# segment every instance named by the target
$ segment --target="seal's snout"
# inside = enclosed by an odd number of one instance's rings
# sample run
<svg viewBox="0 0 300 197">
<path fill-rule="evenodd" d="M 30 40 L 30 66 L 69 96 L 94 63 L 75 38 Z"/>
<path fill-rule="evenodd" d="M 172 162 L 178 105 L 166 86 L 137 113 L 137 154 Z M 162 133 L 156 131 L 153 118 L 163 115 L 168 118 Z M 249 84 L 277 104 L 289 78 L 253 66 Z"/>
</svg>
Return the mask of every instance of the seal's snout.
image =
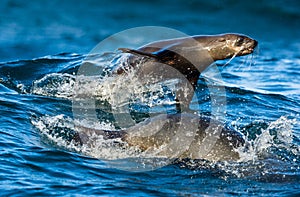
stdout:
<svg viewBox="0 0 300 197">
<path fill-rule="evenodd" d="M 255 40 L 251 38 L 247 37 L 244 38 L 244 44 L 246 45 L 243 45 L 247 47 L 245 48 L 254 49 L 258 44 L 259 43 Z"/>
<path fill-rule="evenodd" d="M 255 40 L 251 38 L 248 38 L 246 44 L 246 46 L 253 49 L 256 48 L 257 44 L 258 46 L 258 41 Z"/>
<path fill-rule="evenodd" d="M 252 42 L 252 46 L 250 48 L 250 53 L 253 53 L 256 49 L 258 45 L 258 41 L 257 41 L 253 39 Z"/>
<path fill-rule="evenodd" d="M 258 44 L 258 41 L 255 40 L 251 38 L 244 36 L 243 39 L 243 44 L 240 45 L 242 48 L 240 55 L 245 55 L 250 54 L 254 51 Z M 236 39 L 238 40 L 241 38 Z"/>
<path fill-rule="evenodd" d="M 254 40 L 255 39 L 250 39 L 250 41 L 244 46 L 246 46 L 246 50 L 250 52 L 250 53 L 254 51 L 258 44 L 258 41 Z"/>
<path fill-rule="evenodd" d="M 254 40 L 253 41 L 253 48 L 256 48 L 258 44 L 258 41 Z"/>
</svg>

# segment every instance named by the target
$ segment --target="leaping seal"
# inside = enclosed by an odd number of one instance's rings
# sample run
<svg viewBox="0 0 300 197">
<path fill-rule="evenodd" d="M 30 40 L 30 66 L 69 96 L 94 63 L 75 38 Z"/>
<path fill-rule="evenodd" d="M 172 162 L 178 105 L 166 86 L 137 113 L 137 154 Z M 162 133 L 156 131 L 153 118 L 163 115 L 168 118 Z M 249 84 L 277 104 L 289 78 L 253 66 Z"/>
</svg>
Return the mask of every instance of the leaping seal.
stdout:
<svg viewBox="0 0 300 197">
<path fill-rule="evenodd" d="M 146 79 L 147 81 L 152 80 L 152 82 L 156 82 L 160 79 L 166 80 L 166 79 L 174 77 L 174 73 L 170 73 L 170 69 L 161 68 L 157 63 L 168 65 L 181 73 L 181 75 L 176 77 L 183 77 L 187 80 L 189 84 L 181 84 L 181 87 L 185 87 L 185 91 L 179 90 L 176 92 L 177 100 L 181 101 L 180 105 L 181 111 L 189 108 L 189 105 L 198 80 L 201 73 L 214 62 L 218 60 L 222 60 L 239 56 L 247 55 L 252 53 L 258 44 L 256 40 L 250 38 L 244 35 L 236 34 L 219 34 L 221 35 L 203 36 L 195 36 L 159 41 L 150 43 L 137 49 L 120 48 L 121 51 L 132 54 L 129 61 L 130 63 L 126 66 L 117 68 L 115 72 L 118 74 L 124 74 L 128 70 L 133 69 L 138 69 L 143 72 L 136 72 L 137 75 L 141 75 L 140 80 Z M 135 68 L 140 57 L 149 58 L 142 64 L 139 68 Z"/>
<path fill-rule="evenodd" d="M 187 157 L 193 159 L 205 159 L 214 161 L 227 160 L 237 160 L 239 156 L 235 149 L 245 143 L 244 139 L 242 134 L 230 127 L 224 126 L 216 120 L 210 118 L 202 117 L 189 113 L 189 105 L 193 96 L 194 91 L 187 91 L 188 96 L 182 93 L 178 91 L 175 98 L 180 101 L 177 113 L 168 115 L 160 115 L 144 121 L 132 127 L 126 129 L 113 131 L 99 130 L 78 126 L 78 132 L 72 140 L 81 145 L 87 143 L 92 133 L 100 134 L 106 139 L 110 139 L 119 138 L 131 146 L 136 146 L 144 151 L 160 145 L 166 141 L 168 137 L 174 135 L 174 130 L 180 126 L 190 125 L 192 120 L 198 123 L 196 131 L 195 139 L 180 157 L 183 158 Z M 220 34 L 222 35 L 204 36 L 195 36 L 175 39 L 165 40 L 150 43 L 137 49 L 119 48 L 122 52 L 131 54 L 129 57 L 129 64 L 124 67 L 118 67 L 113 73 L 117 75 L 124 75 L 128 69 L 141 69 L 136 67 L 138 58 L 146 58 L 142 65 L 141 74 L 144 79 L 147 74 L 158 77 L 157 79 L 172 77 L 166 72 L 160 70 L 157 63 L 165 64 L 177 70 L 188 80 L 189 84 L 188 88 L 195 89 L 200 73 L 215 61 L 251 54 L 257 45 L 257 41 L 244 35 L 234 34 Z M 209 153 L 200 157 L 197 152 L 202 151 L 194 147 L 201 145 L 203 138 L 208 135 L 205 131 L 209 124 L 218 126 L 222 126 L 219 138 Z M 131 131 L 146 130 L 156 130 L 155 125 L 162 125 L 155 133 L 157 134 L 147 137 L 131 135 Z"/>
</svg>

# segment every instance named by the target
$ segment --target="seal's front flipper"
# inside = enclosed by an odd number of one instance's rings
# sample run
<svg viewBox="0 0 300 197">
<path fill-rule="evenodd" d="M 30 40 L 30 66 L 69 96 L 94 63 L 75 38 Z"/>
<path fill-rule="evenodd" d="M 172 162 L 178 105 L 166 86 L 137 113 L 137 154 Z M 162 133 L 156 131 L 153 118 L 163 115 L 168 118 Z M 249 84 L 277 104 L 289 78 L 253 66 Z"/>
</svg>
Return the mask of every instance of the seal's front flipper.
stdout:
<svg viewBox="0 0 300 197">
<path fill-rule="evenodd" d="M 138 50 L 126 48 L 118 48 L 118 50 L 122 51 L 124 53 L 129 53 L 134 55 L 143 56 L 144 56 L 152 58 L 158 59 L 158 56 L 154 54 L 145 52 Z"/>
</svg>

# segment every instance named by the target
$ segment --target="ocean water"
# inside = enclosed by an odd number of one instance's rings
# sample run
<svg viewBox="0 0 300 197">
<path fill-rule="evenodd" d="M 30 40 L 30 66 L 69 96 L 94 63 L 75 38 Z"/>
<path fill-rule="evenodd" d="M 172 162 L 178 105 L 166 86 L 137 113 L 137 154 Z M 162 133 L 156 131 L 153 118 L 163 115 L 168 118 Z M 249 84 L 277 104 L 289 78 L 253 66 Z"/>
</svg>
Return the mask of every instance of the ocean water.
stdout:
<svg viewBox="0 0 300 197">
<path fill-rule="evenodd" d="M 0 137 L 0 196 L 78 196 L 82 195 L 127 196 L 296 196 L 300 195 L 300 70 L 300 5 L 298 1 L 197 1 L 164 1 L 160 0 L 146 1 L 135 0 L 125 1 L 33 1 L 3 0 L 0 6 L 0 109 L 1 114 Z M 67 134 L 72 134 L 76 122 L 72 102 L 76 74 L 92 49 L 100 42 L 111 35 L 127 29 L 140 26 L 161 26 L 175 29 L 189 35 L 214 34 L 233 32 L 246 34 L 259 41 L 259 46 L 253 55 L 217 62 L 222 78 L 216 78 L 213 74 L 212 68 L 208 68 L 202 75 L 198 82 L 197 98 L 192 101 L 191 108 L 206 114 L 210 113 L 211 103 L 207 96 L 206 86 L 214 88 L 224 87 L 226 91 L 226 115 L 223 121 L 245 135 L 249 146 L 238 149 L 241 159 L 235 162 L 211 162 L 203 160 L 176 160 L 166 165 L 158 166 L 160 161 L 152 160 L 153 164 L 159 167 L 136 172 L 130 168 L 132 161 L 125 158 L 137 153 L 123 150 L 104 140 L 99 139 L 92 150 L 79 148 L 67 142 Z M 96 58 L 98 64 L 109 67 L 117 62 L 114 58 L 118 57 L 117 47 L 111 50 L 105 49 Z M 104 129 L 113 129 L 111 116 L 103 113 L 93 124 L 84 118 L 80 123 L 86 126 Z M 145 42 L 149 39 L 149 34 L 130 37 L 117 43 L 132 43 Z M 112 90 L 105 86 L 106 80 L 91 77 L 92 81 L 101 86 L 101 93 L 109 94 Z M 133 113 L 137 117 L 145 115 L 144 106 L 132 106 Z M 47 134 L 53 130 L 64 135 L 56 137 Z M 164 107 L 168 108 L 168 102 Z"/>
</svg>

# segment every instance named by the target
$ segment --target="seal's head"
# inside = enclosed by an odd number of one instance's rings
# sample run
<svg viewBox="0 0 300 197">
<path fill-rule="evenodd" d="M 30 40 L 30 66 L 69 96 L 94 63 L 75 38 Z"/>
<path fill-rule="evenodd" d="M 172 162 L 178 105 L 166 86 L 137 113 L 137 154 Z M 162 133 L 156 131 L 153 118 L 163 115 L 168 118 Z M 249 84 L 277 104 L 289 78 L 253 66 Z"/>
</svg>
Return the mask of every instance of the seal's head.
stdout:
<svg viewBox="0 0 300 197">
<path fill-rule="evenodd" d="M 248 37 L 244 35 L 236 34 L 222 34 L 220 35 L 209 36 L 201 37 L 203 36 L 195 37 L 196 40 L 201 43 L 202 47 L 204 47 L 209 53 L 211 57 L 215 60 L 221 60 L 234 57 L 237 56 L 241 56 L 251 54 L 254 50 L 258 43 L 257 41 Z"/>
</svg>

